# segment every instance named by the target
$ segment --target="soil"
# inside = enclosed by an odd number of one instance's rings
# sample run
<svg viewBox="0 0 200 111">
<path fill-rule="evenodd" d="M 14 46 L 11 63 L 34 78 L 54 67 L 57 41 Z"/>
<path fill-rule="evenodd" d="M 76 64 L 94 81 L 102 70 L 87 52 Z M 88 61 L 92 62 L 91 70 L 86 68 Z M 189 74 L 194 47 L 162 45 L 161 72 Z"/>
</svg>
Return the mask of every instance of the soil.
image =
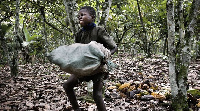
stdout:
<svg viewBox="0 0 200 111">
<path fill-rule="evenodd" d="M 117 64 L 118 68 L 111 72 L 107 80 L 104 81 L 104 100 L 108 111 L 166 111 L 170 110 L 170 97 L 165 97 L 164 99 L 156 98 L 152 98 L 149 94 L 145 94 L 141 97 L 130 95 L 134 91 L 129 88 L 134 85 L 139 84 L 138 88 L 149 91 L 149 88 L 153 92 L 170 89 L 168 70 L 168 63 L 166 58 L 162 56 L 155 56 L 151 58 L 146 58 L 139 56 L 133 58 L 129 56 L 123 56 L 113 58 L 113 62 Z M 72 109 L 65 92 L 62 86 L 67 79 L 70 75 L 60 70 L 58 66 L 48 63 L 41 64 L 40 62 L 36 64 L 29 64 L 19 65 L 19 75 L 15 77 L 10 77 L 10 68 L 7 66 L 0 67 L 0 110 L 21 110 L 46 111 L 50 110 L 55 111 L 71 111 Z M 82 110 L 87 111 L 97 111 L 96 106 L 92 98 L 91 93 L 87 91 L 87 82 L 83 82 L 83 83 L 76 87 L 75 89 L 79 104 Z M 188 77 L 188 88 L 191 89 L 191 88 L 195 89 L 200 90 L 200 60 L 196 60 L 191 63 L 189 72 Z M 191 100 L 189 102 L 190 108 L 194 110 L 198 110 L 197 103 Z M 115 87 L 120 84 L 124 84 L 126 83 L 130 83 L 130 85 L 127 89 L 123 89 L 119 90 L 119 86 Z M 142 89 L 146 80 L 152 86 L 157 89 L 152 89 L 148 87 L 148 84 L 146 89 Z M 192 98 L 198 101 L 199 97 L 197 96 Z"/>
</svg>

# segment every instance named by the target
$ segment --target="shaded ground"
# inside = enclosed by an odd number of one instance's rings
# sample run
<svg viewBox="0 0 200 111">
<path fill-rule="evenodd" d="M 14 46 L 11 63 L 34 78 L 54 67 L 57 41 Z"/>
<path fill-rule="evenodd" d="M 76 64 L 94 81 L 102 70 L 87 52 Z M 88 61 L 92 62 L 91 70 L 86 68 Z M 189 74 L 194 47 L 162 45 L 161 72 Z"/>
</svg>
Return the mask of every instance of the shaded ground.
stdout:
<svg viewBox="0 0 200 111">
<path fill-rule="evenodd" d="M 112 72 L 107 80 L 105 80 L 105 96 L 104 98 L 108 111 L 141 111 L 145 110 L 150 111 L 161 111 L 161 110 L 165 111 L 169 110 L 170 99 L 165 94 L 165 97 L 154 98 L 145 93 L 150 92 L 169 91 L 169 85 L 168 68 L 167 61 L 160 56 L 156 56 L 148 59 L 139 56 L 132 59 L 127 59 L 131 57 L 122 57 L 113 59 L 114 62 L 119 65 L 119 68 Z M 33 110 L 38 111 L 49 110 L 56 111 L 71 110 L 71 106 L 67 99 L 66 95 L 62 87 L 63 83 L 69 75 L 64 72 L 59 70 L 57 66 L 48 63 L 46 64 L 33 64 L 35 65 L 28 64 L 24 65 L 20 65 L 19 69 L 20 71 L 20 75 L 14 78 L 10 78 L 10 72 L 9 67 L 0 67 L 0 110 Z M 75 88 L 79 101 L 78 101 L 83 110 L 95 111 L 96 107 L 92 100 L 88 95 L 91 94 L 87 92 L 87 83 L 83 83 Z M 188 76 L 188 82 L 190 88 L 200 89 L 200 60 L 197 60 L 191 64 L 190 68 L 190 72 Z M 137 88 L 143 90 L 145 94 L 139 94 L 133 95 L 133 91 Z M 191 102 L 191 106 L 194 110 L 198 110 L 196 103 Z M 123 83 L 128 83 L 128 86 L 124 86 L 124 88 L 118 89 Z"/>
</svg>

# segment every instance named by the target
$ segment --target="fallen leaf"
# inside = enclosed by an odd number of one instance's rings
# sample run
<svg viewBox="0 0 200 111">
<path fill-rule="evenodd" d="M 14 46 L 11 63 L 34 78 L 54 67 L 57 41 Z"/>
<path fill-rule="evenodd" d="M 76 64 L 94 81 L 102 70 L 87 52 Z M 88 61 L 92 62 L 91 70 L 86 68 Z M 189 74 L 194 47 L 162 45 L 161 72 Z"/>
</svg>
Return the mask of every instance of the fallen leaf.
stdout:
<svg viewBox="0 0 200 111">
<path fill-rule="evenodd" d="M 117 89 L 121 90 L 127 88 L 131 87 L 130 86 L 130 83 L 125 83 L 123 84 Z"/>
<path fill-rule="evenodd" d="M 111 86 L 107 88 L 108 90 L 117 89 L 117 86 Z"/>
<path fill-rule="evenodd" d="M 167 98 L 162 94 L 156 92 L 152 92 L 151 94 L 155 99 L 164 100 Z"/>
</svg>

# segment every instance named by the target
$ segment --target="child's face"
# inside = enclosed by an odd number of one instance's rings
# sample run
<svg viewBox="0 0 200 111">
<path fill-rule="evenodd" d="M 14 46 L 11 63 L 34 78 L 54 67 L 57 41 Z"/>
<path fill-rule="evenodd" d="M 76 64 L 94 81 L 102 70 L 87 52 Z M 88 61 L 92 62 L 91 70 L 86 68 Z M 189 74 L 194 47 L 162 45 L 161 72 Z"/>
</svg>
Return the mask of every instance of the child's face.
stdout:
<svg viewBox="0 0 200 111">
<path fill-rule="evenodd" d="M 86 9 L 81 9 L 79 12 L 78 16 L 79 22 L 79 23 L 81 26 L 82 27 L 86 26 L 88 24 L 93 22 L 94 20 L 94 19 L 89 13 Z"/>
</svg>

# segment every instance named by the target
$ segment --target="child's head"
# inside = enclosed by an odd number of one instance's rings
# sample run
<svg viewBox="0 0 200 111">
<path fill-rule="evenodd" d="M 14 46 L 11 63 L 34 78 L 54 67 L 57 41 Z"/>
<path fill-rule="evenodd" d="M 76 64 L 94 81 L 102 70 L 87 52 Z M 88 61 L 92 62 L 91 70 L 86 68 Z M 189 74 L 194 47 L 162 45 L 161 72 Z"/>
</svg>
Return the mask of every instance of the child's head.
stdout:
<svg viewBox="0 0 200 111">
<path fill-rule="evenodd" d="M 83 27 L 89 24 L 94 22 L 96 17 L 96 13 L 94 8 L 89 6 L 86 6 L 82 7 L 79 11 L 78 17 L 80 25 L 82 26 L 80 27 Z"/>
</svg>

